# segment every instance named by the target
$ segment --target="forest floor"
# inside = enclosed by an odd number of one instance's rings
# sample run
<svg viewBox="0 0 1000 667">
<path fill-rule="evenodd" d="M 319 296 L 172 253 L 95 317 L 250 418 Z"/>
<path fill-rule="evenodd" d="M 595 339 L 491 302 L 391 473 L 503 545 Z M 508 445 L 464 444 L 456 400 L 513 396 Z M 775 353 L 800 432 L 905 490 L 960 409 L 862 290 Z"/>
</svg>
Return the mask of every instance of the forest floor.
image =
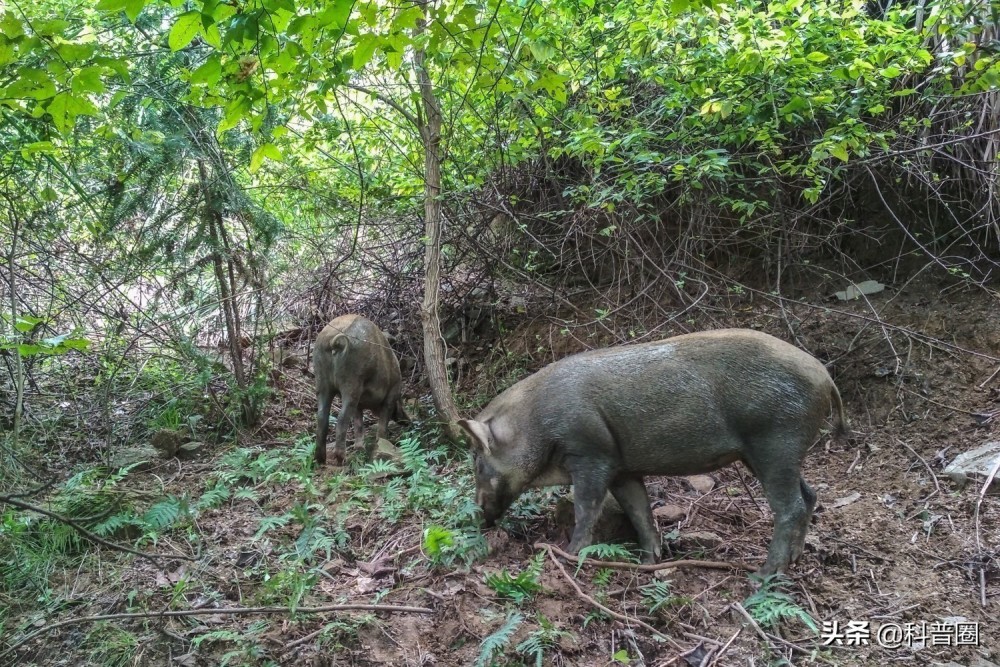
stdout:
<svg viewBox="0 0 1000 667">
<path fill-rule="evenodd" d="M 460 451 L 423 460 L 421 476 L 443 487 L 437 500 L 389 465 L 313 470 L 308 468 L 314 401 L 307 375 L 297 368 L 281 379 L 261 431 L 235 445 L 222 445 L 194 462 L 165 461 L 156 469 L 129 475 L 120 486 L 147 493 L 202 498 L 225 469 L 236 494 L 200 512 L 185 529 L 162 535 L 143 550 L 193 557 L 153 562 L 105 550 L 76 570 L 52 573 L 50 590 L 67 601 L 56 609 L 7 619 L 7 643 L 59 621 L 93 614 L 245 606 L 357 604 L 406 605 L 428 611 L 234 615 L 218 613 L 190 617 L 114 620 L 105 625 L 78 624 L 52 629 L 18 649 L 18 665 L 94 664 L 467 665 L 475 664 L 632 665 L 733 665 L 800 664 L 863 665 L 1000 662 L 1000 503 L 973 483 L 959 490 L 941 471 L 958 454 L 1000 437 L 1000 307 L 994 296 L 927 280 L 851 303 L 744 303 L 686 323 L 690 329 L 749 326 L 791 339 L 829 364 L 845 400 L 854 434 L 852 442 L 819 441 L 806 460 L 804 476 L 818 491 L 820 502 L 802 559 L 789 571 L 788 599 L 770 598 L 754 615 L 793 610 L 774 626 L 746 620 L 755 586 L 744 571 L 685 567 L 654 572 L 557 565 L 535 542 L 566 546 L 565 530 L 554 518 L 558 489 L 534 494 L 520 517 L 485 533 L 486 556 L 435 562 L 424 532 L 434 518 L 419 507 L 439 501 L 438 520 L 473 496 L 466 457 Z M 772 531 L 769 511 L 757 480 L 737 465 L 699 479 L 651 478 L 646 481 L 673 559 L 686 558 L 761 565 Z M 583 346 L 560 334 L 563 323 L 539 314 L 505 335 L 503 359 L 516 359 L 526 371 Z M 495 582 L 533 568 L 542 587 L 519 602 L 500 595 L 519 587 Z M 829 631 L 833 623 L 848 634 L 831 645 L 793 616 L 798 610 Z M 312 533 L 328 535 L 331 553 L 295 554 Z M 479 387 L 480 395 L 462 408 L 470 415 L 488 397 L 475 377 L 465 377 L 460 389 Z M 500 355 L 486 345 L 465 367 L 491 367 Z M 618 621 L 596 610 L 592 598 L 627 619 Z M 953 632 L 978 630 L 978 644 Z M 657 638 L 641 621 L 670 639 Z M 537 345 L 556 337 L 562 345 Z"/>
</svg>

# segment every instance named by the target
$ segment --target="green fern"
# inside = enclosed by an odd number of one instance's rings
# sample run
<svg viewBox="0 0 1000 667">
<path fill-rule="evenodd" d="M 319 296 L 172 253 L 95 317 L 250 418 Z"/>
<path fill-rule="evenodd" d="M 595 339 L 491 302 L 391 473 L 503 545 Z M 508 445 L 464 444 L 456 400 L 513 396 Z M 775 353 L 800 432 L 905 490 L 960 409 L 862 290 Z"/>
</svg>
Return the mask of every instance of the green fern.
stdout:
<svg viewBox="0 0 1000 667">
<path fill-rule="evenodd" d="M 158 532 L 172 525 L 187 509 L 187 501 L 174 497 L 168 497 L 149 508 L 143 515 L 142 520 L 146 525 L 153 530 Z"/>
<path fill-rule="evenodd" d="M 539 581 L 543 566 L 545 553 L 541 552 L 534 557 L 529 565 L 522 572 L 515 576 L 511 576 L 506 570 L 502 570 L 498 573 L 486 575 L 485 583 L 499 595 L 510 599 L 519 604 L 529 599 L 543 589 Z"/>
<path fill-rule="evenodd" d="M 578 556 L 579 559 L 575 575 L 579 573 L 583 566 L 583 559 L 590 558 L 597 560 L 612 561 L 622 561 L 626 562 L 637 563 L 638 559 L 635 555 L 623 546 L 616 544 L 594 544 L 583 548 L 579 551 Z"/>
<path fill-rule="evenodd" d="M 285 526 L 291 521 L 292 517 L 290 513 L 281 515 L 264 517 L 260 520 L 259 527 L 253 538 L 254 542 L 258 540 L 266 533 L 275 528 L 279 528 Z"/>
<path fill-rule="evenodd" d="M 526 639 L 516 646 L 516 650 L 520 653 L 533 658 L 536 667 L 542 667 L 545 653 L 558 644 L 561 639 L 572 637 L 571 633 L 558 628 L 542 614 L 538 614 L 537 619 L 540 627 L 528 635 Z"/>
<path fill-rule="evenodd" d="M 206 490 L 198 500 L 196 506 L 198 510 L 212 509 L 219 506 L 229 498 L 231 494 L 229 487 L 224 484 L 220 483 L 210 489 Z"/>
<path fill-rule="evenodd" d="M 684 604 L 690 601 L 688 597 L 674 595 L 671 590 L 671 581 L 654 581 L 639 589 L 643 596 L 643 602 L 646 606 L 650 614 L 654 614 L 659 610 L 665 608 Z"/>
<path fill-rule="evenodd" d="M 814 619 L 802 607 L 797 604 L 792 596 L 786 589 L 790 582 L 781 575 L 772 575 L 762 578 L 751 574 L 751 579 L 760 585 L 759 589 L 747 598 L 744 602 L 744 606 L 750 616 L 760 624 L 769 628 L 775 628 L 783 621 L 797 619 L 809 628 L 814 634 L 818 634 L 819 629 Z"/>
<path fill-rule="evenodd" d="M 503 625 L 496 631 L 481 641 L 479 654 L 475 663 L 475 667 L 488 667 L 493 664 L 494 658 L 503 653 L 510 643 L 514 634 L 525 619 L 520 613 L 515 612 L 510 614 Z"/>
</svg>

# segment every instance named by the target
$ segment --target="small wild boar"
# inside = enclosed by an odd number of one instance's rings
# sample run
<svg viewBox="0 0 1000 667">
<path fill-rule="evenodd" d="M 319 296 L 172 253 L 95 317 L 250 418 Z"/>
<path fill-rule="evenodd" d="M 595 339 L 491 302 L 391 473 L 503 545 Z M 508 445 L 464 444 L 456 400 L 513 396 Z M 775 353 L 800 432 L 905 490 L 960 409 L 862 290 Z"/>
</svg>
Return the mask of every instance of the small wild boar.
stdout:
<svg viewBox="0 0 1000 667">
<path fill-rule="evenodd" d="M 475 419 L 458 421 L 472 441 L 478 501 L 487 526 L 492 526 L 525 488 L 573 483 L 575 527 L 569 549 L 573 554 L 591 543 L 593 526 L 606 493 L 609 489 L 637 530 L 644 562 L 655 562 L 661 557 L 661 543 L 643 481 L 643 475 L 692 475 L 711 471 L 740 460 L 759 478 L 774 515 L 774 534 L 761 575 L 782 571 L 801 554 L 817 495 L 801 477 L 801 463 L 832 406 L 837 436 L 845 436 L 847 427 L 840 394 L 822 363 L 807 353 L 770 335 L 750 330 L 732 329 L 682 335 L 662 341 L 583 352 L 557 361 L 500 393 Z"/>
<path fill-rule="evenodd" d="M 318 405 L 317 418 L 318 422 L 315 454 L 318 464 L 326 463 L 326 444 L 331 403 L 334 395 L 341 395 L 342 405 L 336 426 L 336 438 L 333 456 L 334 464 L 342 465 L 346 455 L 346 439 L 348 426 L 353 421 L 357 443 L 363 442 L 364 430 L 362 415 L 364 409 L 370 409 L 378 415 L 377 438 L 385 438 L 389 418 L 401 423 L 409 421 L 401 403 L 401 376 L 399 363 L 385 336 L 374 323 L 359 315 L 343 315 L 330 322 L 318 335 L 314 349 L 314 367 L 316 379 Z M 370 456 L 373 447 L 369 446 L 365 453 Z"/>
</svg>

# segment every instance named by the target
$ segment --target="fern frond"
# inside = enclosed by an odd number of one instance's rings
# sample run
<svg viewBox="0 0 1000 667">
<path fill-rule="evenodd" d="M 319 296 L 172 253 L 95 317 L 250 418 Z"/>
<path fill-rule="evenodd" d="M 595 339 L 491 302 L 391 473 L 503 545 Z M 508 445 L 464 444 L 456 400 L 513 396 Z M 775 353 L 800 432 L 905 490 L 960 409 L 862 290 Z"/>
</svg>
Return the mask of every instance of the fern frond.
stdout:
<svg viewBox="0 0 1000 667">
<path fill-rule="evenodd" d="M 510 643 L 513 635 L 525 618 L 519 613 L 515 612 L 510 615 L 501 627 L 482 641 L 480 645 L 480 652 L 475 663 L 476 667 L 489 667 L 498 653 L 502 653 Z"/>
</svg>

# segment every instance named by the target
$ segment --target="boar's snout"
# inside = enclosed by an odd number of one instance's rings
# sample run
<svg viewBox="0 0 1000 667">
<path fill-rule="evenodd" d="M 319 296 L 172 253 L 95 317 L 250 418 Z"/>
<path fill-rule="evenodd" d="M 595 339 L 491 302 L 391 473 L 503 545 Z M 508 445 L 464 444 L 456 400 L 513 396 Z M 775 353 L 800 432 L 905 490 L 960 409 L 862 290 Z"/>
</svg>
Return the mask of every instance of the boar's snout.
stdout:
<svg viewBox="0 0 1000 667">
<path fill-rule="evenodd" d="M 475 456 L 476 482 L 476 502 L 482 513 L 483 525 L 487 528 L 493 527 L 497 521 L 508 509 L 514 498 L 506 481 L 490 464 L 484 456 Z"/>
</svg>

